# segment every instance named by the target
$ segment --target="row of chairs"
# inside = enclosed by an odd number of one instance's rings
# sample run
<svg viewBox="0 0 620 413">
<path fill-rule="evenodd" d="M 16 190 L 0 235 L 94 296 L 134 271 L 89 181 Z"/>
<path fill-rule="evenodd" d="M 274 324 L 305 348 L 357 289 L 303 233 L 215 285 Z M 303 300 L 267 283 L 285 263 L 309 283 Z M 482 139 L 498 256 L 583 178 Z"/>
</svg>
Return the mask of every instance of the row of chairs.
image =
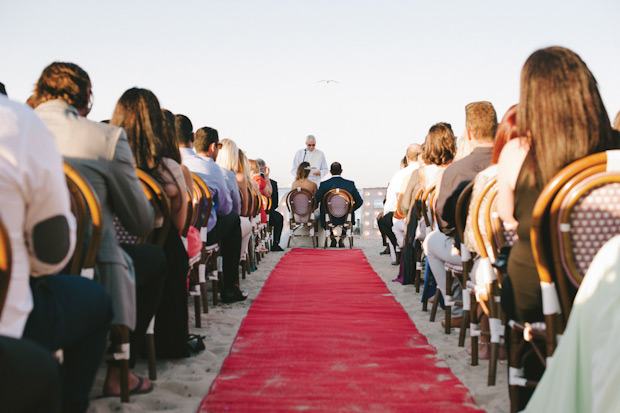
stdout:
<svg viewBox="0 0 620 413">
<path fill-rule="evenodd" d="M 464 310 L 458 345 L 463 346 L 469 328 L 472 351 L 472 365 L 478 364 L 478 340 L 481 334 L 488 334 L 490 343 L 488 385 L 495 385 L 499 347 L 504 335 L 504 324 L 508 323 L 510 334 L 509 382 L 511 411 L 518 411 L 521 387 L 535 387 L 537 383 L 525 379 L 522 362 L 525 353 L 534 352 L 545 366 L 551 358 L 568 320 L 574 297 L 593 258 L 604 243 L 620 232 L 620 150 L 594 154 L 572 163 L 557 174 L 544 188 L 534 207 L 530 233 L 532 248 L 541 284 L 545 322 L 531 323 L 520 320 L 506 320 L 501 308 L 501 286 L 507 265 L 507 252 L 513 243 L 515 234 L 503 227 L 497 211 L 497 198 L 498 190 L 496 177 L 491 177 L 476 199 L 471 199 L 473 183 L 464 189 L 457 202 L 456 215 L 457 230 L 462 241 L 469 204 L 473 202 L 471 221 L 478 252 L 468 250 L 463 244 L 460 249 L 462 266 L 446 265 L 446 291 L 456 281 L 463 289 L 463 301 L 456 303 L 451 296 L 444 297 L 446 334 L 450 334 L 451 305 L 462 305 Z M 427 226 L 432 227 L 434 213 L 432 209 L 435 186 L 417 192 L 415 206 L 418 219 L 424 219 Z M 418 243 L 416 262 L 416 292 L 420 289 L 424 258 Z M 481 332 L 477 307 L 482 308 L 484 314 L 489 320 L 489 332 Z M 437 291 L 430 316 L 433 322 L 441 293 Z M 469 279 L 474 270 L 476 282 Z M 423 310 L 427 309 L 425 296 Z"/>
<path fill-rule="evenodd" d="M 190 257 L 189 294 L 193 298 L 196 327 L 201 328 L 201 313 L 208 313 L 208 293 L 207 282 L 211 280 L 214 306 L 218 303 L 219 282 L 222 276 L 222 265 L 218 244 L 207 245 L 207 225 L 213 204 L 210 190 L 202 179 L 197 175 L 192 173 L 193 189 L 187 193 L 187 219 L 181 235 L 186 238 L 192 226 L 198 231 L 203 245 L 198 255 Z M 102 214 L 98 197 L 90 185 L 74 168 L 65 162 L 64 169 L 71 199 L 71 207 L 77 221 L 77 237 L 76 250 L 69 266 L 71 274 L 84 275 L 92 273 L 103 230 Z M 155 210 L 155 230 L 145 238 L 137 238 L 126 234 L 117 222 L 117 231 L 123 242 L 144 243 L 154 243 L 162 248 L 171 225 L 169 200 L 160 184 L 146 172 L 135 169 L 146 195 Z M 255 269 L 262 254 L 255 246 L 268 240 L 270 236 L 270 226 L 260 223 L 260 209 L 265 204 L 269 210 L 269 199 L 255 192 L 251 198 L 251 215 L 254 225 L 254 237 L 250 239 L 248 253 L 242 264 L 243 279 L 247 270 Z M 120 364 L 121 372 L 121 402 L 129 402 L 129 327 L 120 325 L 111 327 L 110 339 L 115 352 L 105 357 Z M 152 320 L 146 335 L 147 355 L 150 379 L 155 380 L 157 376 L 155 351 L 153 335 L 154 320 Z"/>
<path fill-rule="evenodd" d="M 289 213 L 289 226 L 291 231 L 287 246 L 290 247 L 291 242 L 294 237 L 310 237 L 314 248 L 318 247 L 319 243 L 318 230 L 318 223 L 315 217 L 315 212 L 318 206 L 318 201 L 311 191 L 298 187 L 291 190 L 286 197 L 286 202 Z M 353 222 L 352 217 L 354 201 L 352 195 L 344 189 L 336 188 L 327 192 L 321 201 L 322 201 L 325 211 L 325 219 L 326 227 L 324 241 L 324 248 L 327 248 L 327 244 L 329 236 L 337 227 L 341 229 L 343 236 L 347 237 L 349 241 L 349 247 L 353 248 Z"/>
</svg>

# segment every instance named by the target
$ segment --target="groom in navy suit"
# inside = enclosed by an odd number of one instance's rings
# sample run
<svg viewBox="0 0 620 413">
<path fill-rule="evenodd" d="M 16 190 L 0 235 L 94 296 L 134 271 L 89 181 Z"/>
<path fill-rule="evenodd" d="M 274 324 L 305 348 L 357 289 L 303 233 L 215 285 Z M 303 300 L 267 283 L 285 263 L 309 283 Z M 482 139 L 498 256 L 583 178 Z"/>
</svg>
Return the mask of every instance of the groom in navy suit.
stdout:
<svg viewBox="0 0 620 413">
<path fill-rule="evenodd" d="M 333 162 L 330 167 L 330 171 L 332 178 L 321 183 L 315 196 L 316 200 L 320 203 L 320 218 L 321 224 L 324 229 L 326 228 L 325 215 L 326 211 L 322 202 L 324 197 L 330 190 L 338 188 L 342 189 L 350 193 L 354 200 L 353 207 L 353 212 L 362 206 L 363 201 L 353 181 L 348 180 L 341 178 L 342 169 L 341 164 L 337 162 Z M 330 247 L 336 247 L 336 239 L 334 235 L 330 233 L 331 243 Z M 344 237 L 341 237 L 339 241 L 339 247 L 344 248 Z M 352 215 L 352 222 L 355 223 L 354 212 Z"/>
</svg>

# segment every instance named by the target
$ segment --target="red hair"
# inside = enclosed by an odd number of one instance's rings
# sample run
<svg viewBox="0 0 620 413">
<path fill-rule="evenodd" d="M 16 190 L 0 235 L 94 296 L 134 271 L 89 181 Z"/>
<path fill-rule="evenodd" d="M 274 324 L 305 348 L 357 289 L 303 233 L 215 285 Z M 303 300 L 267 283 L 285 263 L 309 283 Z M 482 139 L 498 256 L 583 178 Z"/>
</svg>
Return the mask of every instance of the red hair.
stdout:
<svg viewBox="0 0 620 413">
<path fill-rule="evenodd" d="M 510 140 L 519 136 L 516 121 L 517 105 L 511 106 L 503 117 L 497 128 L 494 147 L 492 155 L 492 164 L 497 164 L 499 159 L 500 154 L 505 144 Z"/>
</svg>

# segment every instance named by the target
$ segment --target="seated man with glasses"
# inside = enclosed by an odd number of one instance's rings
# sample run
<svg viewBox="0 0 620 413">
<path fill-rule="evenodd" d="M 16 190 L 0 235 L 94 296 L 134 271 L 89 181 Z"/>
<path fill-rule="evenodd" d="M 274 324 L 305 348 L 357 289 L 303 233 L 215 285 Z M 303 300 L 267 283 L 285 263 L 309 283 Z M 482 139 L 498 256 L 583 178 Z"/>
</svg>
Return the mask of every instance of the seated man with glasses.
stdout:
<svg viewBox="0 0 620 413">
<path fill-rule="evenodd" d="M 308 135 L 306 139 L 306 148 L 298 150 L 295 155 L 291 172 L 293 176 L 296 176 L 299 165 L 303 162 L 309 162 L 311 170 L 308 178 L 319 186 L 322 178 L 327 174 L 328 169 L 324 153 L 316 148 L 316 138 L 312 135 Z"/>
</svg>

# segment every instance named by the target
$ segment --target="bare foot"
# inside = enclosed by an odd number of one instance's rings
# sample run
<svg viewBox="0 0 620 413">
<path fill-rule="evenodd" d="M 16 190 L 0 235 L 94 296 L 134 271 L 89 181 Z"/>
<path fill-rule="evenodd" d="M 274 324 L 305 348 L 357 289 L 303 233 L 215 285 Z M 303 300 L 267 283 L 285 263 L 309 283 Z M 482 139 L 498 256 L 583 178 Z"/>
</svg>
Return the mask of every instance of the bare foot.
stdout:
<svg viewBox="0 0 620 413">
<path fill-rule="evenodd" d="M 120 366 L 109 365 L 108 368 L 106 377 L 103 388 L 103 394 L 106 396 L 120 396 Z M 129 374 L 129 384 L 130 394 L 137 394 L 150 392 L 152 388 L 152 383 L 147 377 L 139 377 L 130 371 Z"/>
</svg>

